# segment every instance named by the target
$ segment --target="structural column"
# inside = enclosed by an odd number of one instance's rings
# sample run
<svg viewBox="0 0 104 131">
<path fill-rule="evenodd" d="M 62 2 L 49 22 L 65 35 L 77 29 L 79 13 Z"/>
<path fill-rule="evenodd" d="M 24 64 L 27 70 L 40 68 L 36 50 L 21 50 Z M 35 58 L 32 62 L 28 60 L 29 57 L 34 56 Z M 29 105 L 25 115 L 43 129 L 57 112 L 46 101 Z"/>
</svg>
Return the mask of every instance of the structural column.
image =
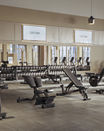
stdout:
<svg viewBox="0 0 104 131">
<path fill-rule="evenodd" d="M 39 54 L 38 57 L 39 55 L 39 60 L 38 58 L 39 62 L 40 67 L 41 66 L 45 64 L 44 59 L 45 61 L 45 46 L 39 46 L 39 52 L 38 50 Z"/>
<path fill-rule="evenodd" d="M 8 60 L 7 56 L 8 58 L 7 46 L 7 44 L 3 44 L 2 46 L 3 48 L 3 61 L 7 61 Z"/>
<path fill-rule="evenodd" d="M 47 46 L 47 64 L 50 65 L 51 63 L 51 47 L 49 46 Z"/>
</svg>

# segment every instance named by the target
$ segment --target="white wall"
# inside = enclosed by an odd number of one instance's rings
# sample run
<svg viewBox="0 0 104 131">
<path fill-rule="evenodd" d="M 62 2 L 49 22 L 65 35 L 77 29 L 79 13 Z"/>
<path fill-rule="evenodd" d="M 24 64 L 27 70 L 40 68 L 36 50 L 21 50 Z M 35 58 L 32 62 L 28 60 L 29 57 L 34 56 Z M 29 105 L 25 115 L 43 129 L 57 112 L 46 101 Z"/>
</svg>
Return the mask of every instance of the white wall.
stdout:
<svg viewBox="0 0 104 131">
<path fill-rule="evenodd" d="M 73 29 L 61 27 L 59 29 L 59 42 L 64 43 L 73 43 L 74 42 L 73 37 L 74 39 L 74 33 Z"/>
<path fill-rule="evenodd" d="M 47 34 L 47 41 L 50 42 L 58 42 L 59 40 L 58 31 L 58 27 L 47 26 L 47 32 L 46 30 Z"/>
<path fill-rule="evenodd" d="M 96 45 L 104 45 L 104 31 L 93 31 L 93 43 Z"/>
<path fill-rule="evenodd" d="M 0 23 L 0 40 L 14 40 L 14 24 L 13 23 L 1 22 Z"/>
<path fill-rule="evenodd" d="M 17 40 L 21 40 L 21 24 L 6 22 L 1 22 L 0 20 L 0 41 L 10 41 Z"/>
<path fill-rule="evenodd" d="M 15 36 L 14 40 L 19 41 L 17 40 L 21 40 L 22 34 L 21 33 L 22 31 L 21 24 L 15 24 Z"/>
<path fill-rule="evenodd" d="M 47 28 L 47 42 L 51 42 L 66 43 L 73 43 L 74 42 L 73 38 L 74 36 L 74 32 L 73 34 L 74 30 L 75 29 L 70 28 L 58 27 L 50 26 L 45 27 Z"/>
</svg>

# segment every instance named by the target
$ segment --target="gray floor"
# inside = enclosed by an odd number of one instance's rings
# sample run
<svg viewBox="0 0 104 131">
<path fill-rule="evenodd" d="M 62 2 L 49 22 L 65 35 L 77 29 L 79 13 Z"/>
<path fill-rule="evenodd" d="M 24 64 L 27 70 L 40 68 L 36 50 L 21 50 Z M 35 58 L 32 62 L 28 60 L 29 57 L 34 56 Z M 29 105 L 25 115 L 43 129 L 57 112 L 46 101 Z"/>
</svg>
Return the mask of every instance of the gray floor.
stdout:
<svg viewBox="0 0 104 131">
<path fill-rule="evenodd" d="M 11 118 L 9 118 L 5 120 L 0 121 L 0 131 L 104 131 L 104 95 L 100 95 L 91 92 L 96 89 L 92 88 L 88 90 L 88 94 L 91 99 L 90 101 L 82 101 L 82 96 L 78 93 L 74 93 L 70 95 L 58 97 L 56 97 L 55 101 L 56 107 L 54 108 L 43 109 L 39 106 L 35 106 L 33 102 L 16 103 L 16 98 L 17 100 L 18 96 L 31 97 L 33 94 L 31 89 L 29 89 L 27 85 L 13 84 L 9 84 L 9 89 L 2 92 L 2 100 L 3 106 L 2 111 L 6 111 L 8 113 L 7 116 Z M 23 88 L 27 87 L 26 88 L 26 89 Z"/>
</svg>

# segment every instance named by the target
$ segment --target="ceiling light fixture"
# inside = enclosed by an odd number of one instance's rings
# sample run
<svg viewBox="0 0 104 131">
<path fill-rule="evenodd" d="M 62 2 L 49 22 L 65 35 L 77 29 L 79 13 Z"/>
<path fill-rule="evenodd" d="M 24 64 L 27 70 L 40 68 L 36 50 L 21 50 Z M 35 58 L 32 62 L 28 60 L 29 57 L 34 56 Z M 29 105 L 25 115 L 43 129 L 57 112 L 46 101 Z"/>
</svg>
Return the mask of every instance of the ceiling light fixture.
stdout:
<svg viewBox="0 0 104 131">
<path fill-rule="evenodd" d="M 92 0 L 91 1 L 91 15 L 88 19 L 89 26 L 90 25 L 94 25 L 95 23 L 95 19 L 92 15 Z"/>
</svg>

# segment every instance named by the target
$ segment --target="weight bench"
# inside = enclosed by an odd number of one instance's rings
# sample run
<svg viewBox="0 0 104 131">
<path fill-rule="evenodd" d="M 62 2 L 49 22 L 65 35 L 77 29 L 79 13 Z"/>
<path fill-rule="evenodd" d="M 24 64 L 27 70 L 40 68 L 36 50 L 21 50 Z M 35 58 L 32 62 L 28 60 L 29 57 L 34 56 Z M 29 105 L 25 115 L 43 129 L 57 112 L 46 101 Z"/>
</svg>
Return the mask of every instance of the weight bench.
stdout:
<svg viewBox="0 0 104 131">
<path fill-rule="evenodd" d="M 20 103 L 20 102 L 29 100 L 30 101 L 35 100 L 35 105 L 41 105 L 43 109 L 44 108 L 48 108 L 56 106 L 54 105 L 56 104 L 52 102 L 55 100 L 53 99 L 57 96 L 50 93 L 49 92 L 46 88 L 46 90 L 41 90 L 42 84 L 41 78 L 39 77 L 25 76 L 24 75 L 24 79 L 31 88 L 33 88 L 34 94 L 32 98 L 31 99 L 27 98 L 22 98 L 21 100 L 20 96 L 17 100 L 18 103 Z"/>
<path fill-rule="evenodd" d="M 61 95 L 62 94 L 63 95 L 68 94 L 70 89 L 74 84 L 78 89 L 72 92 L 74 92 L 79 91 L 83 97 L 83 100 L 89 100 L 88 96 L 86 92 L 86 89 L 82 84 L 77 78 L 71 71 L 70 69 L 66 68 L 62 70 L 65 72 L 65 73 L 69 78 L 71 82 L 70 83 L 66 88 L 66 90 L 64 90 L 64 88 L 63 84 L 61 85 L 62 91 Z M 59 94 L 59 95 L 60 95 L 60 94 Z"/>
<path fill-rule="evenodd" d="M 2 114 L 1 110 L 2 106 L 1 105 L 1 93 L 2 89 L 8 89 L 7 84 L 3 84 L 5 83 L 1 80 L 0 81 L 0 120 L 5 119 L 6 119 L 6 113 L 4 111 Z"/>
</svg>

